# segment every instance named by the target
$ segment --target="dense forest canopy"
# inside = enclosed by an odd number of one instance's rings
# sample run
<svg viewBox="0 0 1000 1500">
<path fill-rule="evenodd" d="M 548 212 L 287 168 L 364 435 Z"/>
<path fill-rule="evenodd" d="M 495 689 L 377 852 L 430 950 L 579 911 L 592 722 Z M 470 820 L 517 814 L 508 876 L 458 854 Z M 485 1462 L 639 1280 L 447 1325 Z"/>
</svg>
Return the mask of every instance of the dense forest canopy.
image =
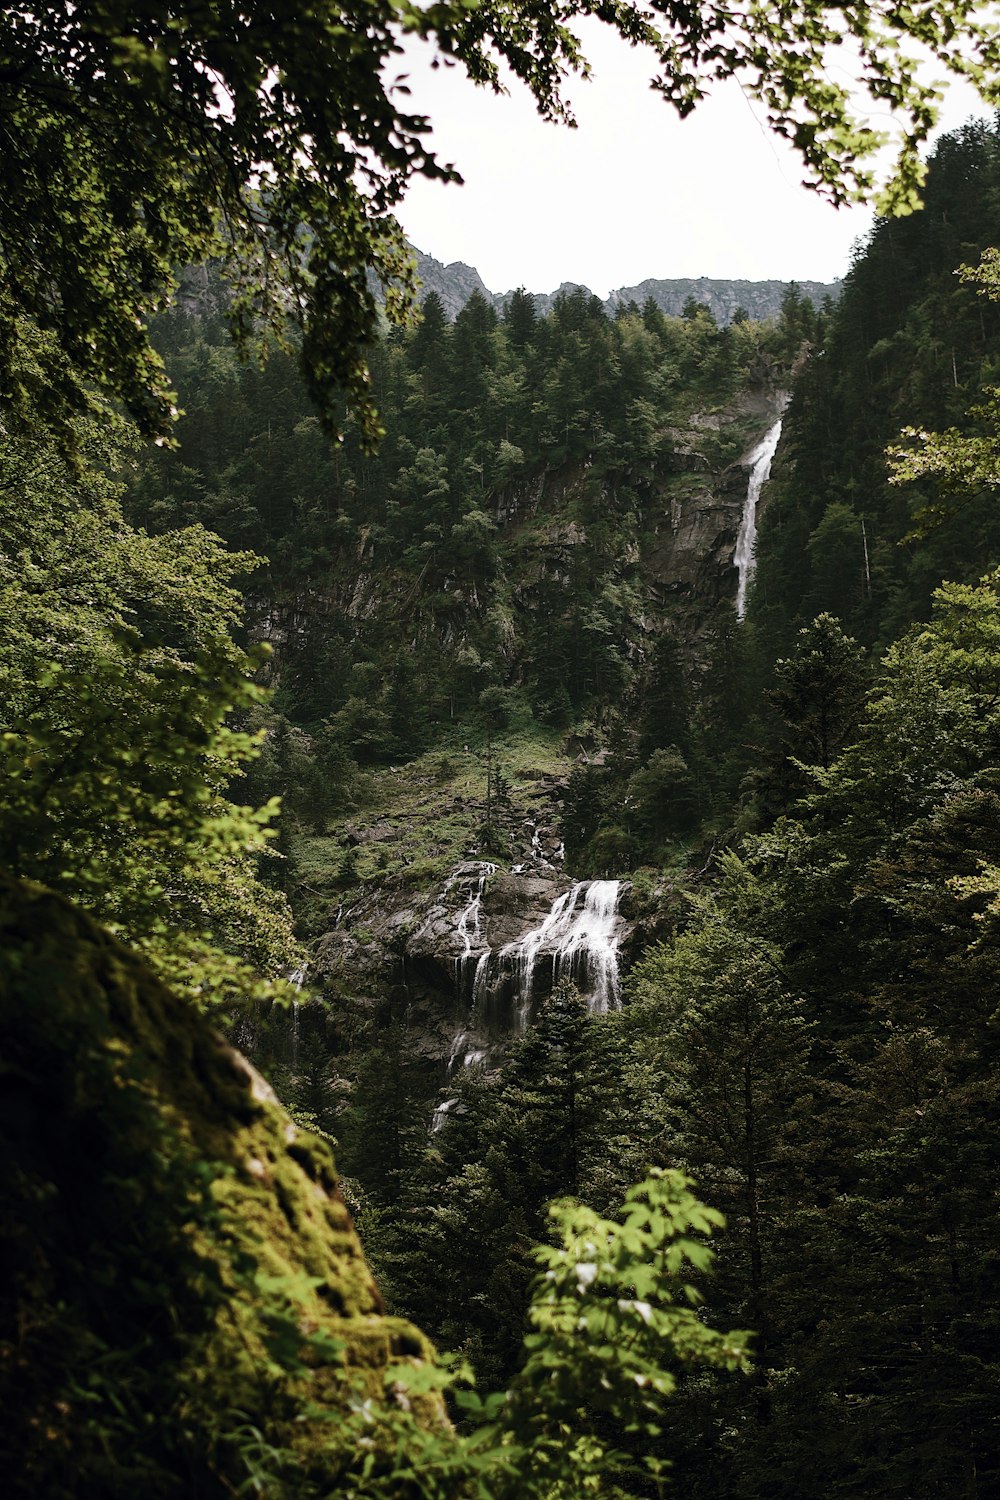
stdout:
<svg viewBox="0 0 1000 1500">
<path fill-rule="evenodd" d="M 703 308 L 672 320 L 652 305 L 623 307 L 613 321 L 583 292 L 561 295 L 550 317 L 537 318 L 530 296 L 515 292 L 502 318 L 478 296 L 449 325 L 432 293 L 418 329 L 390 337 L 370 352 L 374 388 L 390 431 L 376 454 L 366 454 L 353 428 L 336 450 L 326 445 L 290 357 L 275 353 L 262 373 L 238 367 L 219 320 L 170 315 L 159 335 L 188 410 L 180 451 L 144 457 L 131 490 L 130 513 L 152 530 L 194 521 L 269 557 L 268 573 L 257 580 L 262 597 L 305 611 L 302 630 L 291 632 L 283 657 L 278 703 L 293 720 L 313 725 L 341 716 L 348 749 L 362 760 L 399 757 L 423 748 L 412 701 L 418 698 L 432 722 L 467 717 L 484 687 L 526 682 L 537 710 L 556 724 L 593 703 L 616 700 L 633 670 L 638 543 L 651 524 L 648 497 L 669 429 L 682 429 L 701 404 L 734 401 L 786 378 L 793 351 L 817 319 L 810 305 L 790 300 L 787 316 L 774 328 L 744 321 L 721 329 Z M 589 538 L 564 579 L 555 563 L 538 575 L 536 547 L 552 523 L 546 507 L 533 519 L 526 499 L 546 473 L 585 479 L 571 514 Z M 380 747 L 364 670 L 373 666 L 388 685 L 401 618 L 413 634 L 405 669 L 420 682 L 402 708 L 413 723 L 385 730 Z M 306 603 L 314 586 L 348 588 L 358 575 L 379 579 L 380 601 L 354 621 L 324 606 L 322 592 Z M 709 435 L 711 459 L 721 465 L 739 458 L 752 415 Z M 464 636 L 461 652 L 441 654 L 439 638 L 449 625 Z M 356 710 L 364 697 L 369 724 L 352 736 L 342 715 Z M 525 639 L 522 624 L 529 599 L 532 625 Z"/>
<path fill-rule="evenodd" d="M 6 10 L 0 20 L 0 712 L 0 856 L 0 1208 L 6 1272 L 0 1287 L 0 1458 L 22 1496 L 226 1495 L 645 1500 L 671 1482 L 695 1500 L 988 1498 L 1000 1484 L 997 1181 L 1000 609 L 996 449 L 998 131 L 991 123 L 956 132 L 919 164 L 934 105 L 907 54 L 913 42 L 993 96 L 1000 40 L 981 6 L 685 6 L 366 3 L 273 8 L 98 3 Z M 586 68 L 572 26 L 592 15 L 649 52 L 659 91 L 686 114 L 714 78 L 738 74 L 834 201 L 869 191 L 874 136 L 826 65 L 852 46 L 867 90 L 906 120 L 886 207 L 923 210 L 878 221 L 834 305 L 816 309 L 792 285 L 776 322 L 718 324 L 693 300 L 679 317 L 564 293 L 546 317 L 519 291 L 501 313 L 475 296 L 451 323 L 432 296 L 418 321 L 395 206 L 411 175 L 452 176 L 392 79 L 409 32 L 489 87 L 515 74 L 548 117 L 566 120 L 563 79 Z M 553 957 L 502 1036 L 469 1046 L 481 917 L 513 920 L 519 882 L 552 900 L 599 885 L 628 900 L 631 970 L 593 1006 Z M 752 453 L 786 413 L 744 620 L 735 611 L 734 533 Z M 200 1012 L 252 1050 L 295 1119 Z M 366 1269 L 340 1193 L 349 1197 L 390 1312 Z M 439 911 L 452 949 L 415 948 Z M 409 1317 L 452 1356 L 445 1366 Z"/>
</svg>

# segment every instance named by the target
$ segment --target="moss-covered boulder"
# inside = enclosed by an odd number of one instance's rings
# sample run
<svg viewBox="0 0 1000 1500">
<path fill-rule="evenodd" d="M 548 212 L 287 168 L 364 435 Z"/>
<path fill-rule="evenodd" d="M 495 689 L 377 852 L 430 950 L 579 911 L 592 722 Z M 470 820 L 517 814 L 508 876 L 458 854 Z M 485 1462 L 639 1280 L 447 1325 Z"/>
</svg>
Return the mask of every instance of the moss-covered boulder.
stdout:
<svg viewBox="0 0 1000 1500">
<path fill-rule="evenodd" d="M 163 987 L 136 957 L 65 900 L 0 877 L 0 1461 L 6 1494 L 40 1497 L 141 1497 L 336 1494 L 358 1463 L 358 1447 L 378 1457 L 398 1440 L 400 1423 L 442 1424 L 438 1397 L 416 1394 L 432 1353 L 418 1331 L 385 1313 L 347 1212 L 326 1143 L 297 1129 L 255 1071 L 197 1014 Z"/>
</svg>

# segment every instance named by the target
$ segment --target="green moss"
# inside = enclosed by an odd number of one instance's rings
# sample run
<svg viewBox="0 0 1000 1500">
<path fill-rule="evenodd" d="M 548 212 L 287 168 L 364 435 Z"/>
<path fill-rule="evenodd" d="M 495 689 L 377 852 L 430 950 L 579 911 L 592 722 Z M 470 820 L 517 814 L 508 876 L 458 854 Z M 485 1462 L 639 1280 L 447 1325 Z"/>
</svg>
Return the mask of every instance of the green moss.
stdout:
<svg viewBox="0 0 1000 1500">
<path fill-rule="evenodd" d="M 382 885 L 424 890 L 440 882 L 478 841 L 483 819 L 486 777 L 484 747 L 470 738 L 467 727 L 461 730 L 469 744 L 459 738 L 453 748 L 432 751 L 403 766 L 372 772 L 369 803 L 362 817 L 355 813 L 346 820 L 347 825 L 367 826 L 389 821 L 396 835 L 391 841 L 366 843 L 356 847 L 356 886 L 376 880 Z M 542 726 L 522 712 L 519 722 L 493 740 L 493 757 L 511 784 L 512 823 L 519 824 L 532 815 L 532 794 L 537 791 L 540 775 L 567 775 L 570 764 L 562 750 L 564 732 Z M 345 893 L 334 877 L 341 868 L 348 846 L 343 828 L 330 836 L 301 836 L 293 840 L 294 863 L 303 886 L 322 895 L 310 912 L 304 896 L 300 904 L 300 917 L 305 932 L 323 931 L 332 901 Z"/>
<path fill-rule="evenodd" d="M 61 898 L 0 878 L 0 1050 L 4 1085 L 0 1107 L 4 1276 L 0 1285 L 0 1401 L 4 1415 L 0 1458 L 18 1496 L 219 1496 L 233 1493 L 262 1462 L 259 1445 L 267 1447 L 268 1495 L 334 1493 L 346 1458 L 337 1443 L 336 1411 L 348 1408 L 353 1380 L 367 1396 L 382 1396 L 384 1372 L 396 1359 L 426 1360 L 432 1351 L 417 1331 L 387 1316 L 337 1186 L 334 1162 L 325 1141 L 298 1130 L 245 1060 L 111 937 Z M 441 1422 L 437 1397 L 421 1397 L 423 1420 Z"/>
</svg>

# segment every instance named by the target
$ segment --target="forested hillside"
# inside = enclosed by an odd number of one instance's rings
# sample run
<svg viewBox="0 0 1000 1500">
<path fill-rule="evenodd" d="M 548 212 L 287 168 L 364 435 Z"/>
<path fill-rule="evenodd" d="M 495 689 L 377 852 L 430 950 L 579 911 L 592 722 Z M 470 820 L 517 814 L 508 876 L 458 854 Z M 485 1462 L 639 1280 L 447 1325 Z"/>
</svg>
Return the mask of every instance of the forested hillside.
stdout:
<svg viewBox="0 0 1000 1500">
<path fill-rule="evenodd" d="M 374 457 L 353 436 L 329 450 L 281 353 L 259 373 L 238 368 L 213 322 L 175 313 L 163 333 L 187 415 L 180 451 L 144 458 L 129 491 L 130 514 L 153 530 L 196 520 L 271 559 L 249 582 L 251 628 L 275 646 L 261 789 L 285 794 L 282 882 L 313 945 L 314 1000 L 294 1021 L 260 1014 L 240 1032 L 299 1111 L 337 1137 L 366 1242 L 392 1303 L 498 1383 L 513 1378 L 546 1203 L 570 1192 L 605 1214 L 649 1163 L 689 1170 L 728 1220 L 709 1294 L 712 1321 L 756 1330 L 751 1377 L 682 1382 L 661 1441 L 689 1495 L 795 1498 L 813 1490 L 859 1496 L 987 1495 L 1000 1476 L 995 1394 L 998 1249 L 991 1234 L 996 1153 L 997 729 L 1000 516 L 993 493 L 891 481 L 885 451 L 904 427 L 961 426 L 1000 357 L 1000 313 L 955 271 L 990 243 L 1000 180 L 997 130 L 975 125 L 937 148 L 922 213 L 878 225 L 821 317 L 793 289 L 776 324 L 718 327 L 703 308 L 670 320 L 650 302 L 608 315 L 581 293 L 564 294 L 545 318 L 519 293 L 500 316 L 476 294 L 451 324 L 431 294 L 420 326 L 373 348 L 371 369 L 387 436 Z M 614 888 L 625 991 L 594 990 L 597 937 L 558 936 L 563 863 L 578 880 Z M 792 394 L 763 511 L 746 621 L 737 620 L 733 555 L 751 451 L 788 391 Z M 552 901 L 553 958 L 524 959 Z"/>
<path fill-rule="evenodd" d="M 944 139 L 935 151 L 922 212 L 909 218 L 880 221 L 848 273 L 825 339 L 797 383 L 784 428 L 783 459 L 762 524 L 753 614 L 768 660 L 786 653 L 797 627 L 822 610 L 830 611 L 865 645 L 884 646 L 914 620 L 928 617 L 932 591 L 943 578 L 973 579 L 996 563 L 998 539 L 996 506 L 990 494 L 945 495 L 940 484 L 893 486 L 884 454 L 905 427 L 939 429 L 957 423 L 973 430 L 965 414 L 982 391 L 997 381 L 1000 316 L 998 305 L 957 274 L 960 266 L 978 264 L 982 250 L 994 240 L 1000 177 L 996 126 L 976 123 Z"/>
<path fill-rule="evenodd" d="M 818 330 L 795 386 L 759 535 L 758 571 L 740 651 L 748 675 L 736 739 L 746 776 L 731 816 L 751 831 L 696 876 L 675 937 L 633 966 L 620 1016 L 591 1017 L 558 994 L 493 1086 L 472 1072 L 449 1088 L 459 1099 L 431 1152 L 416 1152 L 403 1174 L 384 1254 L 390 1286 L 440 1336 L 504 1367 L 526 1279 L 522 1248 L 541 1228 L 541 1203 L 562 1186 L 599 1205 L 646 1160 L 686 1166 L 727 1214 L 710 1314 L 757 1329 L 755 1373 L 749 1381 L 686 1384 L 663 1439 L 679 1486 L 692 1496 L 988 1495 L 1000 1478 L 995 1346 L 999 1266 L 995 1233 L 998 857 L 996 796 L 1000 518 L 994 491 L 951 483 L 890 484 L 884 451 L 904 426 L 985 431 L 964 414 L 993 379 L 1000 342 L 996 307 L 955 274 L 995 236 L 1000 166 L 996 128 L 972 127 L 944 141 L 933 159 L 924 213 L 878 225 L 846 278 L 842 301 Z M 613 762 L 571 777 L 564 815 L 571 846 L 584 793 L 620 810 L 633 789 Z M 686 751 L 693 718 L 675 662 L 670 693 L 637 699 Z M 430 1267 L 449 1265 L 468 1313 L 435 1293 Z M 659 786 L 659 817 L 678 820 L 677 788 Z M 416 1249 L 404 1226 L 437 1205 Z M 711 723 L 720 749 L 731 743 L 721 714 Z M 625 849 L 613 873 L 635 868 Z"/>
<path fill-rule="evenodd" d="M 725 7 L 411 3 L 228 8 L 97 3 L 0 13 L 0 1081 L 0 1472 L 22 1500 L 224 1500 L 587 1500 L 989 1499 L 1000 1491 L 1000 984 L 1000 123 L 974 125 L 943 139 L 923 172 L 934 99 L 905 53 L 912 40 L 995 98 L 996 37 L 964 0 L 921 11 L 793 5 L 746 18 Z M 494 86 L 501 58 L 551 121 L 569 118 L 562 84 L 585 66 L 571 23 L 586 16 L 646 50 L 666 98 L 686 115 L 719 77 L 737 75 L 833 202 L 871 195 L 879 140 L 827 66 L 856 44 L 862 88 L 904 122 L 880 218 L 832 303 L 788 287 L 772 320 L 687 302 L 668 316 L 655 293 L 605 306 L 584 291 L 418 303 L 397 207 L 411 178 L 454 181 L 392 76 L 405 32 Z"/>
<path fill-rule="evenodd" d="M 483 702 L 503 720 L 519 713 L 556 730 L 593 721 L 604 727 L 650 698 L 643 680 L 668 673 L 672 639 L 697 701 L 713 660 L 731 654 L 736 576 L 731 559 L 747 475 L 737 465 L 772 416 L 795 359 L 818 325 L 813 307 L 792 287 L 777 325 L 742 322 L 723 328 L 692 302 L 685 317 L 668 320 L 654 305 L 622 307 L 613 321 L 583 293 L 568 294 L 542 319 L 525 293 L 513 297 L 502 318 L 477 295 L 450 325 L 432 294 L 416 331 L 394 336 L 372 349 L 372 382 L 387 433 L 375 454 L 366 453 L 356 430 L 331 450 L 310 410 L 291 357 L 275 350 L 262 372 L 237 365 L 219 321 L 178 313 L 166 320 L 160 336 L 187 412 L 179 451 L 145 457 L 130 494 L 130 514 L 152 530 L 195 521 L 270 560 L 249 588 L 256 631 L 276 644 L 274 709 L 311 736 L 298 747 L 322 758 L 324 787 L 307 792 L 317 827 L 346 800 L 350 768 L 410 759 L 457 727 L 462 743 L 479 733 Z M 718 794 L 719 769 L 704 758 L 700 806 L 708 812 Z M 663 728 L 644 728 L 636 769 L 658 745 Z"/>
</svg>

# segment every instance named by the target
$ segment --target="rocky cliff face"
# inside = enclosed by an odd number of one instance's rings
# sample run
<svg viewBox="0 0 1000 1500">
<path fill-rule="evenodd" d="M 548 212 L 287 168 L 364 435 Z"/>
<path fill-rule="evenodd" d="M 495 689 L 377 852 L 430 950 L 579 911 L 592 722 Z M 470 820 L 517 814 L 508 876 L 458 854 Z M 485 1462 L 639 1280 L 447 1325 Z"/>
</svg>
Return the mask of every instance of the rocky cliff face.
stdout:
<svg viewBox="0 0 1000 1500">
<path fill-rule="evenodd" d="M 344 555 L 326 576 L 324 586 L 300 597 L 256 597 L 250 605 L 254 633 L 278 647 L 321 617 L 351 621 L 360 634 L 403 628 L 411 642 L 449 653 L 460 652 L 483 622 L 497 619 L 496 600 L 501 590 L 508 595 L 512 615 L 493 647 L 516 675 L 518 634 L 534 616 L 545 588 L 569 582 L 593 551 L 593 528 L 578 516 L 584 497 L 588 509 L 620 511 L 615 481 L 608 480 L 596 497 L 588 465 L 569 462 L 498 489 L 489 509 L 497 530 L 501 566 L 492 585 L 460 589 L 446 577 L 443 588 L 425 597 L 414 590 L 412 578 L 385 565 L 376 547 L 366 545 L 360 556 Z M 665 432 L 654 459 L 641 473 L 620 476 L 636 493 L 639 506 L 618 521 L 623 539 L 607 570 L 638 590 L 638 607 L 622 628 L 621 648 L 630 661 L 640 664 L 646 647 L 669 618 L 694 649 L 720 611 L 735 606 L 738 579 L 733 555 L 747 490 L 750 453 L 780 409 L 780 394 L 762 391 L 743 395 L 726 410 L 692 416 L 687 427 Z M 720 441 L 742 448 L 738 460 L 718 468 L 712 456 Z"/>
<path fill-rule="evenodd" d="M 649 278 L 635 285 L 614 289 L 601 305 L 611 317 L 618 307 L 634 302 L 641 307 L 650 298 L 666 315 L 679 316 L 690 299 L 709 308 L 719 325 L 728 324 L 740 307 L 751 319 L 764 321 L 777 317 L 790 283 L 772 280 L 764 281 L 730 280 L 703 277 L 666 279 Z M 475 292 L 501 311 L 514 291 L 495 292 L 487 288 L 476 268 L 463 262 L 445 263 L 411 246 L 417 265 L 422 299 L 432 292 L 438 294 L 448 318 L 453 320 Z M 182 271 L 176 304 L 187 314 L 208 317 L 224 311 L 229 295 L 224 285 L 211 277 L 206 267 L 190 267 Z M 842 283 L 821 283 L 807 280 L 794 283 L 802 295 L 818 307 L 827 297 L 837 301 Z M 543 316 L 550 312 L 560 293 L 590 289 L 578 283 L 566 282 L 549 292 L 532 291 L 537 312 Z"/>
<path fill-rule="evenodd" d="M 737 534 L 746 498 L 752 451 L 780 411 L 783 393 L 763 391 L 744 394 L 724 410 L 692 415 L 687 426 L 666 432 L 648 473 L 624 476 L 638 489 L 641 507 L 618 558 L 622 570 L 634 571 L 641 591 L 643 615 L 635 621 L 639 638 L 660 628 L 664 617 L 683 612 L 685 637 L 697 639 L 720 609 L 736 602 L 737 576 L 734 558 Z M 586 467 L 566 466 L 500 493 L 495 515 L 499 526 L 514 535 L 542 517 L 550 518 L 533 530 L 531 555 L 515 584 L 520 605 L 528 612 L 532 606 L 532 585 L 541 578 L 570 574 L 573 555 L 593 545 L 587 525 L 571 518 L 575 500 L 591 481 Z M 720 440 L 742 447 L 738 460 L 718 468 L 711 453 Z M 609 490 L 606 503 L 613 505 L 616 499 Z"/>
<path fill-rule="evenodd" d="M 514 851 L 520 858 L 458 858 L 433 882 L 416 888 L 405 880 L 379 880 L 342 911 L 316 946 L 309 982 L 320 991 L 344 993 L 384 1021 L 403 1018 L 411 1054 L 425 1069 L 428 1094 L 438 1087 L 450 1069 L 471 1062 L 495 1063 L 502 1057 L 505 1042 L 525 1030 L 559 978 L 573 979 L 592 1010 L 600 1012 L 619 1006 L 621 978 L 639 952 L 674 926 L 674 894 L 668 883 L 640 897 L 626 881 L 572 881 L 562 866 L 561 848 L 546 847 L 548 835 L 534 838 Z"/>
<path fill-rule="evenodd" d="M 652 488 L 652 539 L 641 560 L 651 600 L 658 606 L 683 604 L 688 625 L 698 634 L 719 606 L 735 605 L 737 578 L 735 559 L 736 539 L 746 501 L 752 454 L 759 440 L 782 410 L 782 392 L 761 392 L 746 395 L 726 411 L 693 415 L 686 429 L 672 431 L 660 465 L 664 480 Z M 752 434 L 737 462 L 714 472 L 704 452 L 705 439 L 737 426 Z"/>
<path fill-rule="evenodd" d="M 474 292 L 479 292 L 488 302 L 494 302 L 494 296 L 486 287 L 476 269 L 462 262 L 453 262 L 446 265 L 432 257 L 414 249 L 421 289 L 421 299 L 433 291 L 440 297 L 447 316 L 452 319 L 460 312 Z"/>
<path fill-rule="evenodd" d="M 722 410 L 692 415 L 686 427 L 666 432 L 648 471 L 623 477 L 639 492 L 640 510 L 622 525 L 626 535 L 616 563 L 621 574 L 634 577 L 641 604 L 620 642 L 631 659 L 640 659 L 646 645 L 669 620 L 693 649 L 723 611 L 734 608 L 737 590 L 736 541 L 746 499 L 753 450 L 782 409 L 783 392 L 763 390 L 745 394 Z M 531 530 L 531 547 L 512 583 L 520 613 L 530 616 L 542 580 L 571 577 L 576 553 L 584 554 L 592 544 L 587 525 L 571 518 L 575 501 L 591 481 L 586 467 L 567 466 L 502 490 L 496 501 L 496 520 L 502 531 L 512 536 Z M 718 467 L 713 454 L 720 444 L 740 446 L 739 459 Z M 614 508 L 617 499 L 609 489 L 605 503 Z"/>
<path fill-rule="evenodd" d="M 403 1021 L 411 1055 L 421 1061 L 430 1098 L 458 1056 L 496 1056 L 498 1043 L 522 1026 L 553 981 L 558 943 L 539 941 L 528 994 L 515 951 L 540 930 L 573 883 L 561 860 L 561 794 L 577 759 L 606 754 L 599 731 L 586 742 L 567 741 L 556 767 L 521 769 L 486 841 L 483 769 L 470 746 L 441 754 L 441 762 L 381 772 L 386 785 L 379 804 L 348 819 L 337 835 L 362 861 L 360 884 L 330 910 L 309 977 L 319 988 L 359 1005 L 370 1016 Z M 424 652 L 454 654 L 472 648 L 502 611 L 509 627 L 495 636 L 493 660 L 520 686 L 519 642 L 557 597 L 588 597 L 579 581 L 600 570 L 623 607 L 614 641 L 631 669 L 640 673 L 661 631 L 670 630 L 695 672 L 708 660 L 713 635 L 735 615 L 737 580 L 734 556 L 754 449 L 781 409 L 780 392 L 746 390 L 725 408 L 691 414 L 684 425 L 662 433 L 656 448 L 633 473 L 596 475 L 586 463 L 565 463 L 496 489 L 488 502 L 497 531 L 498 573 L 473 589 L 439 589 L 425 599 L 383 567 L 375 546 L 344 560 L 322 595 L 299 601 L 302 620 L 322 608 L 352 621 L 358 630 L 400 630 Z M 626 888 L 617 893 L 616 961 L 623 968 L 672 916 L 669 890 L 642 906 Z M 593 564 L 605 516 L 614 516 L 614 548 Z M 299 628 L 295 613 L 269 620 L 272 639 Z"/>
<path fill-rule="evenodd" d="M 438 889 L 424 894 L 380 891 L 377 911 L 374 902 L 320 940 L 311 979 L 321 989 L 352 984 L 355 996 L 366 991 L 368 1004 L 405 1021 L 409 1057 L 423 1069 L 428 1099 L 456 1070 L 473 1065 L 497 1066 L 509 1042 L 528 1028 L 558 980 L 572 979 L 594 1013 L 618 1008 L 622 973 L 639 941 L 649 941 L 650 902 L 641 914 L 628 885 L 610 881 L 572 882 L 549 866 L 500 868 L 492 861 L 460 861 Z M 358 941 L 358 923 L 363 920 L 365 941 Z M 659 906 L 669 904 L 669 892 L 662 891 Z"/>
<path fill-rule="evenodd" d="M 634 286 L 622 288 L 612 292 L 604 305 L 609 312 L 632 301 L 641 307 L 650 298 L 666 315 L 679 316 L 689 299 L 708 307 L 719 324 L 729 324 L 740 307 L 752 319 L 765 322 L 779 315 L 784 297 L 792 283 L 776 281 L 725 280 L 701 277 L 674 279 L 648 279 Z M 794 284 L 804 297 L 818 307 L 828 297 L 836 301 L 840 294 L 841 284 L 798 280 Z"/>
<path fill-rule="evenodd" d="M 561 868 L 561 857 L 547 821 L 524 832 L 521 843 L 509 846 L 505 857 L 479 858 L 472 829 L 481 809 L 469 808 L 470 835 L 465 852 L 471 857 L 456 859 L 442 876 L 415 888 L 408 880 L 383 880 L 362 894 L 318 942 L 311 978 L 320 985 L 351 983 L 354 995 L 372 1006 L 405 1006 L 423 1057 L 447 1059 L 456 1027 L 471 1009 L 474 962 L 487 949 L 498 951 L 540 926 L 557 899 L 572 884 Z M 513 822 L 521 822 L 525 810 L 521 789 L 515 790 Z M 545 820 L 556 812 L 550 800 Z M 559 793 L 555 786 L 548 787 L 549 796 Z M 478 909 L 469 915 L 478 895 Z"/>
</svg>

